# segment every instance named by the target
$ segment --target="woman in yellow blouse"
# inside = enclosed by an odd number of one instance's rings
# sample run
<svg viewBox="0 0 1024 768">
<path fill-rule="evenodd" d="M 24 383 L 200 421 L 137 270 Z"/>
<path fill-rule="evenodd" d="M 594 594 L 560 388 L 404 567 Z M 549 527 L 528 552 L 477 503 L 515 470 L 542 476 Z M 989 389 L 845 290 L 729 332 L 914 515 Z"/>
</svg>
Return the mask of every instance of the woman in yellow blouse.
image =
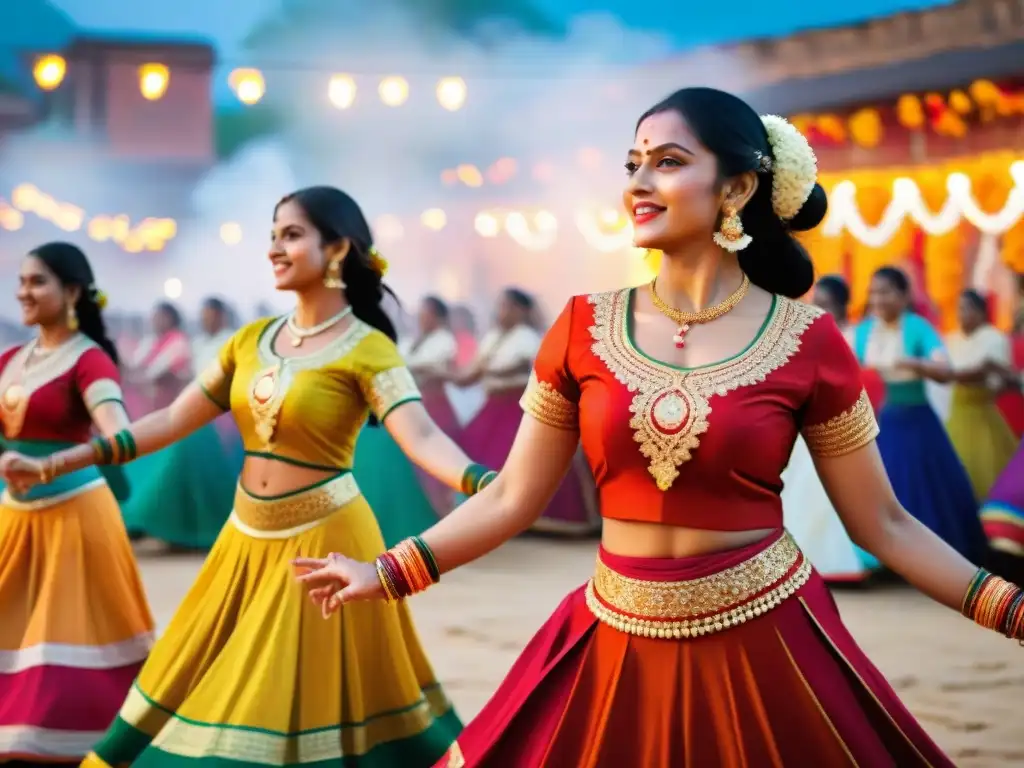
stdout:
<svg viewBox="0 0 1024 768">
<path fill-rule="evenodd" d="M 296 293 L 297 308 L 287 317 L 261 320 L 242 328 L 224 346 L 217 361 L 169 407 L 146 416 L 112 441 L 96 440 L 41 460 L 9 454 L 0 463 L 8 480 L 23 485 L 97 463 L 118 463 L 159 449 L 182 438 L 230 408 L 242 434 L 247 454 L 231 515 L 187 596 L 147 661 L 113 725 L 83 765 L 173 766 L 207 760 L 242 765 L 342 764 L 355 768 L 432 766 L 454 740 L 461 727 L 422 650 L 405 605 L 359 604 L 336 621 L 326 622 L 293 582 L 292 557 L 336 552 L 368 561 L 385 551 L 378 524 L 350 473 L 356 436 L 369 415 L 381 423 L 415 462 L 456 489 L 475 493 L 494 475 L 475 464 L 431 421 L 394 343 L 395 330 L 380 306 L 385 264 L 372 246 L 371 232 L 357 204 L 340 190 L 316 186 L 287 196 L 276 207 L 269 255 L 278 289 Z"/>
</svg>

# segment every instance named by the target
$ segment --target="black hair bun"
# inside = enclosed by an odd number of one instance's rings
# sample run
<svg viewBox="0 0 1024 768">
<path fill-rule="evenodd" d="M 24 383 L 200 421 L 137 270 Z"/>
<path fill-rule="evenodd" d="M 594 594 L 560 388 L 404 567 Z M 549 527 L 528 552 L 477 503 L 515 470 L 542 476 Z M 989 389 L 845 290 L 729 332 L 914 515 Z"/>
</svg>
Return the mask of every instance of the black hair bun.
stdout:
<svg viewBox="0 0 1024 768">
<path fill-rule="evenodd" d="M 794 231 L 806 231 L 816 228 L 824 219 L 828 209 L 827 196 L 822 186 L 816 183 L 807 199 L 795 217 L 787 222 L 790 229 Z"/>
</svg>

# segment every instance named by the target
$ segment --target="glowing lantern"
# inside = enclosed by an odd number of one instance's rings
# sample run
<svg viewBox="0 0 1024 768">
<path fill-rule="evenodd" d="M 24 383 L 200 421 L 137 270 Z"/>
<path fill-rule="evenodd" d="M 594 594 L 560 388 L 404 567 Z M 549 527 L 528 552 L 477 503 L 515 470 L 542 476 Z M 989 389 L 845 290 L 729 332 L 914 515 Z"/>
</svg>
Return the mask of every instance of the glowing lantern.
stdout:
<svg viewBox="0 0 1024 768">
<path fill-rule="evenodd" d="M 164 282 L 164 293 L 167 298 L 173 300 L 178 299 L 182 296 L 183 290 L 183 285 L 181 280 L 177 278 L 170 278 Z"/>
<path fill-rule="evenodd" d="M 379 96 L 384 104 L 391 107 L 397 107 L 402 105 L 407 100 L 409 93 L 409 87 L 407 82 L 404 78 L 396 76 L 391 76 L 382 80 L 379 86 Z"/>
<path fill-rule="evenodd" d="M 239 100 L 246 105 L 253 105 L 257 103 L 263 98 L 266 89 L 264 77 L 259 70 L 251 68 L 240 68 L 232 71 L 229 76 L 229 83 Z"/>
<path fill-rule="evenodd" d="M 500 231 L 500 223 L 494 215 L 488 212 L 481 212 L 475 218 L 474 225 L 475 229 L 480 236 L 487 238 L 492 238 L 497 236 Z"/>
<path fill-rule="evenodd" d="M 141 93 L 146 100 L 155 101 L 163 97 L 169 85 L 169 70 L 167 66 L 157 63 L 146 63 L 139 67 L 139 80 Z"/>
<path fill-rule="evenodd" d="M 464 165 L 459 165 L 456 171 L 457 177 L 465 185 L 473 188 L 480 187 L 483 183 L 483 178 L 479 169 L 472 165 Z"/>
<path fill-rule="evenodd" d="M 973 105 L 967 94 L 961 90 L 954 90 L 949 94 L 948 103 L 951 108 L 960 115 L 967 115 L 972 111 Z"/>
<path fill-rule="evenodd" d="M 55 54 L 49 54 L 40 57 L 36 62 L 33 69 L 33 74 L 35 81 L 40 88 L 47 91 L 52 91 L 61 85 L 66 73 L 66 62 L 64 58 Z"/>
<path fill-rule="evenodd" d="M 864 108 L 856 112 L 849 118 L 848 125 L 851 137 L 858 146 L 869 149 L 877 147 L 881 142 L 883 135 L 883 125 L 878 109 Z"/>
<path fill-rule="evenodd" d="M 223 243 L 227 245 L 236 245 L 240 243 L 243 235 L 241 226 L 235 222 L 226 222 L 220 226 L 220 236 Z"/>
<path fill-rule="evenodd" d="M 902 126 L 910 130 L 919 130 L 924 126 L 925 120 L 925 112 L 920 100 L 916 95 L 910 94 L 905 94 L 898 99 L 896 107 L 897 119 Z"/>
<path fill-rule="evenodd" d="M 352 106 L 356 97 L 357 89 L 355 81 L 349 75 L 337 74 L 331 77 L 328 87 L 328 98 L 335 107 L 339 109 L 346 109 Z"/>
<path fill-rule="evenodd" d="M 448 77 L 441 80 L 438 84 L 436 94 L 439 104 L 445 109 L 451 111 L 456 111 L 462 107 L 466 101 L 467 91 L 466 84 L 461 78 L 455 77 Z"/>
<path fill-rule="evenodd" d="M 435 231 L 439 231 L 445 227 L 447 220 L 445 212 L 441 209 L 434 208 L 424 211 L 421 216 L 421 223 L 427 228 Z"/>
</svg>

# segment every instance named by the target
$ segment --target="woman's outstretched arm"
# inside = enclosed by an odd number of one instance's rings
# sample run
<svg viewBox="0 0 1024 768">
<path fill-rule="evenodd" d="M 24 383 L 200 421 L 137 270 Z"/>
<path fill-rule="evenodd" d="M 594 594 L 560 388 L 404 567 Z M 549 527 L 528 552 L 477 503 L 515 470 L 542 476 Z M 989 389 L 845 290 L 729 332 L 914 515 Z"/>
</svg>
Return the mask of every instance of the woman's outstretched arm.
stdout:
<svg viewBox="0 0 1024 768">
<path fill-rule="evenodd" d="M 223 411 L 209 399 L 198 384 L 193 383 L 186 388 L 170 406 L 151 413 L 126 427 L 135 444 L 136 457 L 152 453 L 185 437 L 219 416 Z M 59 452 L 45 459 L 35 459 L 8 452 L 0 460 L 0 471 L 11 484 L 18 487 L 28 487 L 40 481 L 44 469 L 48 464 L 56 476 L 98 464 L 96 452 L 91 444 L 82 444 Z M 107 414 L 99 425 L 106 435 L 116 422 Z"/>
<path fill-rule="evenodd" d="M 512 448 L 504 467 L 493 482 L 422 534 L 421 538 L 429 549 L 441 574 L 485 555 L 528 527 L 537 519 L 554 494 L 569 468 L 578 444 L 578 431 L 549 426 L 529 415 L 522 419 Z M 332 555 L 326 558 L 299 558 L 292 562 L 302 572 L 297 578 L 311 588 L 313 598 L 320 602 L 325 616 L 348 600 L 387 598 L 376 564 L 358 562 L 339 555 Z"/>
</svg>

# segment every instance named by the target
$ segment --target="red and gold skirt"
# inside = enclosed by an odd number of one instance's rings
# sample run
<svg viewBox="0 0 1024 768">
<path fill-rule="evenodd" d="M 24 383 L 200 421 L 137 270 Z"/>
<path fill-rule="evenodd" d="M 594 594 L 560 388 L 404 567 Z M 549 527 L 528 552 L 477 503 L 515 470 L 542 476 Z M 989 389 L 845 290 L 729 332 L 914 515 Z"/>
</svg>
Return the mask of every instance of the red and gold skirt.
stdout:
<svg viewBox="0 0 1024 768">
<path fill-rule="evenodd" d="M 618 556 L 600 550 L 595 576 L 585 586 L 570 594 L 523 652 L 496 693 L 438 766 L 452 768 L 707 768 L 715 766 L 859 766 L 903 768 L 953 765 L 922 729 L 846 630 L 826 585 L 785 532 L 740 550 L 680 559 L 648 559 Z"/>
</svg>

